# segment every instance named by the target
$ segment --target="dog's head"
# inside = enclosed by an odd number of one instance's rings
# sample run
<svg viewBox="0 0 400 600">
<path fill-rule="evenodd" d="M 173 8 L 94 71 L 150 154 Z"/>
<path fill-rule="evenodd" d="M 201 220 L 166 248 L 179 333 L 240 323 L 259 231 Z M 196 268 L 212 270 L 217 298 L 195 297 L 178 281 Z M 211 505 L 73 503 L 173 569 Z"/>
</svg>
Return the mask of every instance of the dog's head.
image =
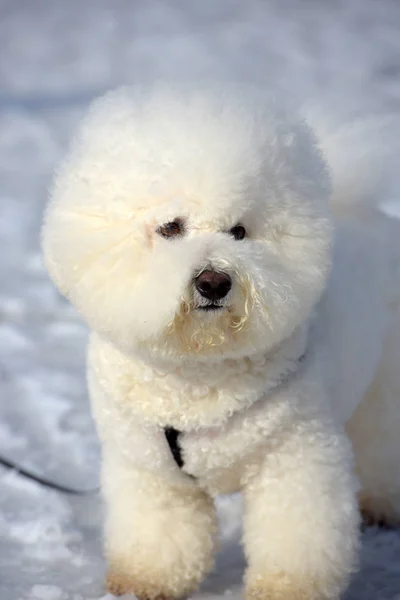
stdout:
<svg viewBox="0 0 400 600">
<path fill-rule="evenodd" d="M 249 355 L 258 351 L 266 351 L 282 342 L 306 319 L 323 290 L 330 261 L 330 225 L 328 213 L 329 177 L 308 126 L 272 103 L 261 93 L 230 86 L 195 89 L 183 86 L 118 90 L 95 102 L 80 129 L 69 154 L 57 175 L 43 230 L 43 245 L 47 268 L 61 291 L 77 306 L 91 327 L 126 352 L 146 351 L 163 357 L 179 358 L 195 356 L 202 360 Z"/>
</svg>

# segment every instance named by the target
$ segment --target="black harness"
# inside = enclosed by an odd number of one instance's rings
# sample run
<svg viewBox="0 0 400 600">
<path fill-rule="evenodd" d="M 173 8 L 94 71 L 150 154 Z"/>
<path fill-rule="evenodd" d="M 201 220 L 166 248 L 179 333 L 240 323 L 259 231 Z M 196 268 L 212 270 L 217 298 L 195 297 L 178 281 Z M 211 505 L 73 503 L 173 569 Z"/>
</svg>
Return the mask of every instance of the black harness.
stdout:
<svg viewBox="0 0 400 600">
<path fill-rule="evenodd" d="M 179 468 L 183 468 L 184 462 L 182 455 L 182 451 L 179 443 L 179 437 L 182 433 L 172 427 L 165 427 L 164 430 L 165 437 L 170 449 L 172 456 Z"/>
</svg>

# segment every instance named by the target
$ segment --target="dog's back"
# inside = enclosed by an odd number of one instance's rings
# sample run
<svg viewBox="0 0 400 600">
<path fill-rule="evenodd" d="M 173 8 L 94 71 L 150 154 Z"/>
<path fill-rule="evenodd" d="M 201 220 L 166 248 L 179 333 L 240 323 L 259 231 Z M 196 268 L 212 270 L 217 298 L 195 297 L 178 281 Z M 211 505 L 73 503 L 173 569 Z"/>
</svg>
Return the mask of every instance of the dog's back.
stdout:
<svg viewBox="0 0 400 600">
<path fill-rule="evenodd" d="M 331 170 L 333 190 L 330 205 L 337 225 L 335 263 L 328 293 L 323 302 L 324 333 L 336 344 L 336 372 L 334 385 L 346 390 L 346 397 L 341 398 L 342 405 L 337 407 L 352 441 L 361 488 L 359 496 L 361 509 L 366 520 L 373 523 L 399 524 L 400 516 L 400 469 L 398 461 L 400 450 L 399 424 L 400 414 L 400 221 L 385 214 L 385 207 L 396 202 L 397 169 L 399 120 L 391 117 L 374 116 L 369 118 L 361 118 L 336 126 L 311 113 L 307 118 L 316 131 L 320 145 Z M 359 403 L 360 391 L 364 400 Z"/>
</svg>

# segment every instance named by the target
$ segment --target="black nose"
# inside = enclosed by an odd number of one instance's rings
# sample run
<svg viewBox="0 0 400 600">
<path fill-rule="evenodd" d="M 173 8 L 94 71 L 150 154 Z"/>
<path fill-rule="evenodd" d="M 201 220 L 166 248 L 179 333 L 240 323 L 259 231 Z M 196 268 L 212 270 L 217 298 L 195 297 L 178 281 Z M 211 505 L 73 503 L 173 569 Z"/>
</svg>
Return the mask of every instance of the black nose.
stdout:
<svg viewBox="0 0 400 600">
<path fill-rule="evenodd" d="M 213 301 L 219 300 L 225 297 L 232 287 L 232 282 L 230 276 L 226 273 L 209 270 L 204 270 L 195 280 L 195 285 L 197 290 L 203 297 Z"/>
</svg>

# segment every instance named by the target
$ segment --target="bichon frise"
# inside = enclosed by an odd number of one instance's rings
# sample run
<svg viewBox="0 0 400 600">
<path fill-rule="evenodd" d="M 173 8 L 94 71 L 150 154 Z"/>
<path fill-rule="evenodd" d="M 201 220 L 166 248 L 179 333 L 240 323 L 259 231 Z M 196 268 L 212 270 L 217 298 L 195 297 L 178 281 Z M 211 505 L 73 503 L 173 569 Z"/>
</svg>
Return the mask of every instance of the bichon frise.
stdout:
<svg viewBox="0 0 400 600">
<path fill-rule="evenodd" d="M 227 85 L 158 85 L 147 88 L 127 88 L 110 93 L 93 104 L 56 179 L 42 234 L 46 266 L 59 289 L 80 311 L 92 330 L 88 362 L 90 396 L 103 450 L 102 486 L 108 509 L 105 532 L 109 590 L 117 594 L 133 592 L 141 599 L 181 598 L 195 589 L 213 564 L 217 523 L 213 496 L 241 491 L 244 499 L 244 547 L 248 565 L 245 576 L 246 598 L 258 600 L 314 600 L 338 598 L 357 562 L 360 511 L 372 521 L 396 522 L 400 514 L 400 318 L 399 253 L 395 248 L 397 226 L 374 208 L 374 173 L 382 167 L 377 159 L 351 163 L 346 135 L 322 139 L 327 165 L 309 125 L 258 90 Z"/>
</svg>

